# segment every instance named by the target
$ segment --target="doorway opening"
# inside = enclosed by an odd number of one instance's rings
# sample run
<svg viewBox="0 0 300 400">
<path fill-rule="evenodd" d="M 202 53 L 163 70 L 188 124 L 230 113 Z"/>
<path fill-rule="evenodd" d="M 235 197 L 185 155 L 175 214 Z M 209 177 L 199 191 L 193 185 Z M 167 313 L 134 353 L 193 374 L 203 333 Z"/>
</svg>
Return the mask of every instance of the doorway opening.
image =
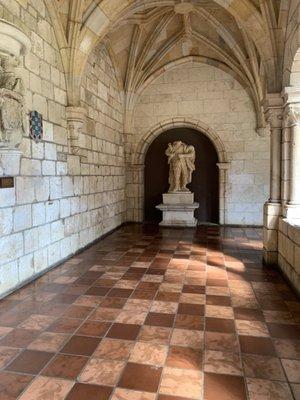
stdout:
<svg viewBox="0 0 300 400">
<path fill-rule="evenodd" d="M 168 180 L 169 172 L 169 167 L 165 153 L 169 143 L 180 140 L 189 145 L 194 145 L 196 153 L 196 169 L 193 174 L 192 183 L 187 187 L 195 194 L 195 201 L 199 203 L 199 209 L 195 211 L 195 216 L 199 224 L 219 223 L 219 169 L 217 165 L 219 161 L 217 152 L 211 140 L 204 134 L 192 128 L 175 128 L 162 133 L 151 143 L 146 154 L 145 161 L 145 183 L 144 188 L 145 192 L 144 213 L 144 221 L 147 223 L 159 223 L 162 219 L 162 212 L 156 209 L 156 206 L 162 202 L 162 194 L 167 192 L 169 188 Z"/>
</svg>

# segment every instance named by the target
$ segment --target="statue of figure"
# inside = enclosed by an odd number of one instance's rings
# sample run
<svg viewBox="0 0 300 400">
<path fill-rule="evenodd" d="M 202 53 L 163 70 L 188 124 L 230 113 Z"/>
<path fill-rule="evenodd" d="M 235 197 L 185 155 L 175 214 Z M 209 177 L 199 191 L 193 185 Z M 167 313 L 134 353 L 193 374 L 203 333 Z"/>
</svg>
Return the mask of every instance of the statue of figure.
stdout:
<svg viewBox="0 0 300 400">
<path fill-rule="evenodd" d="M 24 90 L 22 80 L 15 72 L 15 68 L 19 65 L 20 61 L 18 58 L 12 55 L 1 55 L 0 76 L 0 88 L 2 88 L 16 92 L 22 94 Z"/>
<path fill-rule="evenodd" d="M 15 69 L 19 64 L 19 59 L 13 55 L 0 53 L 0 148 L 15 148 L 20 144 L 25 130 L 24 120 L 23 95 L 23 83 L 21 78 L 17 76 Z"/>
<path fill-rule="evenodd" d="M 187 145 L 180 141 L 175 141 L 173 144 L 169 143 L 168 147 L 165 154 L 167 155 L 168 159 L 168 164 L 170 165 L 169 180 L 170 187 L 168 192 L 190 192 L 186 185 L 192 182 L 192 174 L 195 169 L 195 150 L 193 146 Z"/>
</svg>

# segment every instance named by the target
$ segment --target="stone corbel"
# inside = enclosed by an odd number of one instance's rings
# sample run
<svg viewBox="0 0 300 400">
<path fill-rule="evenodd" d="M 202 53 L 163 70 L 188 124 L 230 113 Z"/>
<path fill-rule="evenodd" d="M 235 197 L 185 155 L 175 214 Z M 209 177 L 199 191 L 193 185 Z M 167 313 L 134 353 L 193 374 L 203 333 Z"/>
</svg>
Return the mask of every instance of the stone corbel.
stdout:
<svg viewBox="0 0 300 400">
<path fill-rule="evenodd" d="M 300 125 L 300 103 L 299 106 L 293 105 L 287 105 L 285 111 L 284 115 L 285 125 L 287 127 L 291 127 L 296 125 Z"/>
<path fill-rule="evenodd" d="M 22 80 L 16 72 L 16 68 L 20 63 L 20 59 L 27 51 L 30 47 L 30 40 L 18 27 L 0 18 L 0 176 L 19 176 L 21 152 L 18 148 L 25 132 L 24 125 L 24 91 Z"/>
<path fill-rule="evenodd" d="M 86 111 L 83 107 L 71 106 L 67 106 L 66 109 L 66 113 L 68 129 L 68 137 L 70 148 L 71 153 L 74 155 L 81 155 L 81 149 L 85 148 L 85 140 L 84 129 L 86 122 Z"/>
</svg>

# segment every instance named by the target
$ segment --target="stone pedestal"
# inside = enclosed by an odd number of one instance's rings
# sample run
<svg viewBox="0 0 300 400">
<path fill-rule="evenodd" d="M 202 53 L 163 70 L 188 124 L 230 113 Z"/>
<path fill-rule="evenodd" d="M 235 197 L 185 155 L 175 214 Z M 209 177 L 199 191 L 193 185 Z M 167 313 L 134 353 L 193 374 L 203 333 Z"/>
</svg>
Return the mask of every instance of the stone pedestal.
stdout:
<svg viewBox="0 0 300 400">
<path fill-rule="evenodd" d="M 194 194 L 189 192 L 175 192 L 163 194 L 163 203 L 155 207 L 163 212 L 163 220 L 160 224 L 160 226 L 188 227 L 197 227 L 197 221 L 194 216 L 194 211 L 199 207 L 199 203 L 194 203 Z"/>
</svg>

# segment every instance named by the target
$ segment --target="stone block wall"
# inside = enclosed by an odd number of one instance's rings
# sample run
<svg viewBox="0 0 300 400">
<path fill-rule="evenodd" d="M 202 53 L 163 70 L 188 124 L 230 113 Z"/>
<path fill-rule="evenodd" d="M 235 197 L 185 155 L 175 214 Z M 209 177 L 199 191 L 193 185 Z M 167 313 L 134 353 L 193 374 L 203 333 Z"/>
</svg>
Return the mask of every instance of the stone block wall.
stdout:
<svg viewBox="0 0 300 400">
<path fill-rule="evenodd" d="M 282 218 L 279 220 L 278 241 L 278 264 L 281 269 L 285 275 L 294 287 L 299 294 L 300 292 L 300 227 L 291 224 L 288 220 Z"/>
<path fill-rule="evenodd" d="M 85 159 L 81 159 L 71 154 L 68 141 L 66 111 L 67 99 L 65 78 L 55 37 L 45 5 L 42 0 L 5 0 L 0 2 L 0 16 L 22 28 L 31 40 L 32 49 L 25 57 L 19 69 L 26 88 L 25 103 L 26 111 L 36 110 L 43 114 L 44 122 L 44 140 L 36 145 L 28 136 L 28 126 L 20 148 L 23 154 L 21 161 L 21 173 L 15 180 L 15 188 L 0 189 L 0 296 L 54 265 L 123 222 L 125 210 L 124 191 L 124 162 L 122 138 L 122 106 L 113 67 L 105 48 L 97 48 L 91 56 L 87 66 L 81 90 L 82 105 L 87 111 L 87 122 L 84 133 L 86 137 Z"/>
<path fill-rule="evenodd" d="M 252 225 L 263 225 L 263 205 L 268 196 L 269 188 L 269 138 L 259 137 L 256 131 L 256 120 L 255 111 L 248 93 L 231 75 L 213 66 L 196 63 L 189 63 L 166 71 L 146 88 L 139 97 L 134 111 L 132 134 L 128 135 L 127 146 L 127 152 L 132 153 L 137 150 L 139 144 L 155 126 L 173 118 L 176 126 L 176 119 L 198 121 L 210 127 L 218 136 L 225 148 L 228 160 L 230 164 L 226 183 L 225 224 Z M 133 171 L 129 176 L 128 184 L 133 186 L 129 193 L 128 214 L 130 218 L 136 214 L 136 210 L 132 208 L 135 203 L 132 192 L 139 196 L 143 195 L 143 188 L 136 184 Z"/>
</svg>

